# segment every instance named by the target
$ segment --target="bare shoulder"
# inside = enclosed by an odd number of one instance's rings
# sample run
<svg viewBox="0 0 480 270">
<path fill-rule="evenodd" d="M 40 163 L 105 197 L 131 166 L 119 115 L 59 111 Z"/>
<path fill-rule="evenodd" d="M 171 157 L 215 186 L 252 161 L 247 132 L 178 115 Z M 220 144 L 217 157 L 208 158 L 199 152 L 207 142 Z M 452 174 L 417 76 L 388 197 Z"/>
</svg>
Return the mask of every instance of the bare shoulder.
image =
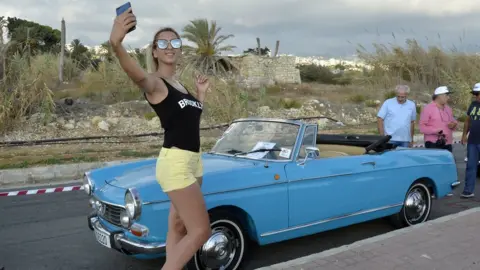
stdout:
<svg viewBox="0 0 480 270">
<path fill-rule="evenodd" d="M 163 80 L 154 73 L 149 73 L 146 79 L 146 81 L 144 87 L 142 87 L 142 90 L 145 94 L 149 102 L 153 104 L 156 104 L 161 102 L 167 97 L 168 93 L 168 89 Z"/>
</svg>

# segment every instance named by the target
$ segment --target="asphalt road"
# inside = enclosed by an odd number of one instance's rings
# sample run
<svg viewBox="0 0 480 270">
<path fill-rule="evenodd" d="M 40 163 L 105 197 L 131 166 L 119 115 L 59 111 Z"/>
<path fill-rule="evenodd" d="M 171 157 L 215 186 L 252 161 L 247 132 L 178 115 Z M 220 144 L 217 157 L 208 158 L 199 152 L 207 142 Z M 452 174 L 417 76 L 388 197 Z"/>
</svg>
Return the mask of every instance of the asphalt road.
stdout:
<svg viewBox="0 0 480 270">
<path fill-rule="evenodd" d="M 64 269 L 68 270 L 85 269 L 117 270 L 128 269 L 160 269 L 163 260 L 142 261 L 129 258 L 112 250 L 108 250 L 97 244 L 93 234 L 87 227 L 86 216 L 89 211 L 87 198 L 83 191 L 69 192 L 11 197 L 0 197 L 0 269 L 11 270 L 39 270 L 46 269 L 51 270 Z M 251 250 L 250 262 L 246 265 L 246 269 L 253 269 L 290 260 L 354 242 L 366 238 L 385 233 L 393 230 L 389 223 L 383 220 L 373 221 L 311 236 L 262 247 L 255 246 Z M 431 219 L 454 213 L 474 207 L 480 206 L 480 199 L 460 199 L 458 195 L 463 187 L 465 164 L 465 147 L 455 144 L 454 151 L 457 162 L 459 177 L 462 183 L 455 192 L 455 196 L 443 199 L 435 203 L 432 210 Z M 477 184 L 476 193 L 480 195 L 480 189 Z"/>
</svg>

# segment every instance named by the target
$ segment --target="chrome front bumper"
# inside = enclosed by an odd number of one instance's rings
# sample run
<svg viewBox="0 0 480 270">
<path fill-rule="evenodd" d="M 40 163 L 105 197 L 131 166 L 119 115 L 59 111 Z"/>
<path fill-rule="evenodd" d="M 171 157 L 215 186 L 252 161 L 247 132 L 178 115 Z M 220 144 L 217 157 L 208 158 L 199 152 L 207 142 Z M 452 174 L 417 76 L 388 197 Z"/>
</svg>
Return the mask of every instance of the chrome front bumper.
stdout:
<svg viewBox="0 0 480 270">
<path fill-rule="evenodd" d="M 129 255 L 142 254 L 161 254 L 166 252 L 166 243 L 158 242 L 151 242 L 147 243 L 138 241 L 139 240 L 128 239 L 122 231 L 108 231 L 99 221 L 98 217 L 95 215 L 90 215 L 88 218 L 88 226 L 92 231 L 96 230 L 110 237 L 111 248 L 116 249 L 116 250 Z"/>
</svg>

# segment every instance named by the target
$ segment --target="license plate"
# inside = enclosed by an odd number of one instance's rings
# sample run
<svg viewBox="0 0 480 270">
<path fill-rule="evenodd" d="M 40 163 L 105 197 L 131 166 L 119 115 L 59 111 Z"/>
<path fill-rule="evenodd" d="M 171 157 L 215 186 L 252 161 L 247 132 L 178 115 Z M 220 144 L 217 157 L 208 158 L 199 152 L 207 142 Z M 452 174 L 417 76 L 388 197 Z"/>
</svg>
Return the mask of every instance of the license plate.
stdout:
<svg viewBox="0 0 480 270">
<path fill-rule="evenodd" d="M 96 238 L 99 243 L 108 248 L 111 248 L 110 237 L 109 235 L 97 230 L 95 230 L 94 233 Z"/>
</svg>

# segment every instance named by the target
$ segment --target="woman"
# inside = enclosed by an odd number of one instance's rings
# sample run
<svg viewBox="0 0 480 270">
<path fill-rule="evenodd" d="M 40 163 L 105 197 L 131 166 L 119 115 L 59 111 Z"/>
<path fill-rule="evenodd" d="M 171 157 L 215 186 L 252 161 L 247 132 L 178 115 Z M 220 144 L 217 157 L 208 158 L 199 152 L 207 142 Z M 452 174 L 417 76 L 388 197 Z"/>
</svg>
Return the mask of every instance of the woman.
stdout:
<svg viewBox="0 0 480 270">
<path fill-rule="evenodd" d="M 167 236 L 166 261 L 162 269 L 170 270 L 181 270 L 193 256 L 196 251 L 207 241 L 211 233 L 209 218 L 203 196 L 200 189 L 202 178 L 202 165 L 200 155 L 200 118 L 206 91 L 209 85 L 208 80 L 203 76 L 196 76 L 197 99 L 192 95 L 174 78 L 177 61 L 181 54 L 181 41 L 177 32 L 170 28 L 163 28 L 155 34 L 152 44 L 152 54 L 156 71 L 150 74 L 146 72 L 131 58 L 122 44 L 123 39 L 130 28 L 136 25 L 136 19 L 130 9 L 115 19 L 110 38 L 110 43 L 122 67 L 126 73 L 142 90 L 146 99 L 158 116 L 165 131 L 164 143 L 159 155 L 157 163 L 157 180 L 171 201 Z"/>
</svg>

